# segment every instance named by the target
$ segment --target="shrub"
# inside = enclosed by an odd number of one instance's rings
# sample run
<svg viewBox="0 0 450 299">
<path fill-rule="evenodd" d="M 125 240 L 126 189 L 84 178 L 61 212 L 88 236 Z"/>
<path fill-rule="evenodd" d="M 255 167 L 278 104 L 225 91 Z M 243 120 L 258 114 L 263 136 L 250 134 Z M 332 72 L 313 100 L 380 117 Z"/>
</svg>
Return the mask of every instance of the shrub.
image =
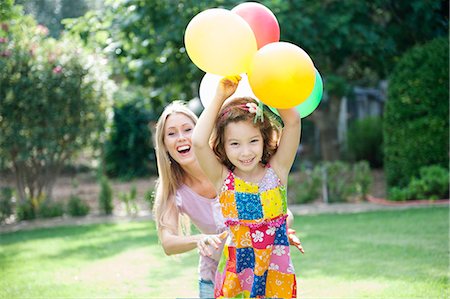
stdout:
<svg viewBox="0 0 450 299">
<path fill-rule="evenodd" d="M 31 220 L 36 218 L 36 212 L 31 201 L 32 200 L 22 200 L 21 202 L 20 200 L 16 207 L 16 212 L 17 218 L 19 221 L 26 220 Z"/>
<path fill-rule="evenodd" d="M 0 223 L 4 222 L 7 219 L 14 213 L 13 206 L 13 189 L 9 187 L 3 187 L 1 188 L 0 189 Z"/>
<path fill-rule="evenodd" d="M 137 190 L 136 185 L 133 184 L 129 193 L 123 192 L 119 193 L 119 199 L 124 203 L 126 210 L 127 214 L 135 214 L 138 212 L 138 208 L 136 202 Z"/>
<path fill-rule="evenodd" d="M 422 46 L 418 46 L 405 53 L 396 66 L 389 80 L 388 99 L 385 108 L 383 129 L 384 145 L 384 165 L 388 189 L 395 187 L 403 188 L 408 185 L 411 177 L 418 176 L 421 167 L 429 165 L 439 165 L 448 171 L 449 127 L 449 62 L 448 57 L 449 49 L 448 38 L 438 38 Z"/>
<path fill-rule="evenodd" d="M 129 180 L 135 177 L 141 177 L 149 174 L 150 170 L 151 156 L 153 152 L 151 133 L 150 129 L 148 125 L 151 115 L 145 105 L 145 100 L 140 96 L 130 92 L 132 95 L 126 95 L 124 91 L 115 96 L 117 99 L 114 105 L 114 115 L 109 135 L 105 147 L 105 152 L 104 163 L 106 174 L 110 177 L 119 177 Z M 135 98 L 129 99 L 130 96 Z"/>
<path fill-rule="evenodd" d="M 299 203 L 305 203 L 313 201 L 321 196 L 322 186 L 326 183 L 328 195 L 328 202 L 341 202 L 353 200 L 365 200 L 372 183 L 372 178 L 369 165 L 367 161 L 362 161 L 354 164 L 350 164 L 340 161 L 325 162 L 315 166 L 312 170 L 303 171 L 300 176 L 301 178 L 299 182 L 295 182 L 291 174 L 288 188 L 289 194 L 295 193 L 295 197 L 294 202 Z"/>
<path fill-rule="evenodd" d="M 294 203 L 308 203 L 313 201 L 320 197 L 322 182 L 321 168 L 316 167 L 312 169 L 307 169 L 301 172 L 300 179 L 298 182 L 294 181 L 292 175 L 289 176 L 288 191 L 290 193 L 295 193 Z"/>
<path fill-rule="evenodd" d="M 145 203 L 146 201 L 148 205 L 151 212 L 153 209 L 153 208 L 155 197 L 155 192 L 154 188 L 150 188 L 144 193 L 144 197 Z"/>
<path fill-rule="evenodd" d="M 407 186 L 403 188 L 396 187 L 389 189 L 389 199 L 397 201 L 401 201 L 417 199 L 439 199 L 448 198 L 449 194 L 449 176 L 448 171 L 444 168 L 436 165 L 423 167 L 421 168 L 418 176 L 412 178 Z"/>
<path fill-rule="evenodd" d="M 363 160 L 368 161 L 372 168 L 381 168 L 383 164 L 382 149 L 382 119 L 378 117 L 371 117 L 360 120 L 357 120 L 351 124 L 347 133 L 347 144 L 348 152 L 352 161 L 361 161 Z"/>
<path fill-rule="evenodd" d="M 62 203 L 53 200 L 47 199 L 40 204 L 38 212 L 38 216 L 44 218 L 50 218 L 59 217 L 63 215 L 64 213 L 64 207 Z"/>
<path fill-rule="evenodd" d="M 111 215 L 113 210 L 113 204 L 112 199 L 113 201 L 112 195 L 113 197 L 112 190 L 108 178 L 105 176 L 101 176 L 100 181 L 99 205 L 100 212 L 105 214 L 107 215 Z"/>
<path fill-rule="evenodd" d="M 72 195 L 69 200 L 67 204 L 67 213 L 71 216 L 76 216 L 74 217 L 82 216 L 86 216 L 89 212 L 90 209 L 87 203 L 84 202 L 80 197 L 73 195 Z"/>
<path fill-rule="evenodd" d="M 108 74 L 100 58 L 87 52 L 75 38 L 65 36 L 58 40 L 47 37 L 48 29 L 36 23 L 30 16 L 22 16 L 4 23 L 0 30 L 0 149 L 1 161 L 10 161 L 15 172 L 17 197 L 21 200 L 51 196 L 52 188 L 62 166 L 84 148 L 97 145 L 102 136 L 106 119 L 106 109 L 112 84 L 107 78 Z"/>
</svg>

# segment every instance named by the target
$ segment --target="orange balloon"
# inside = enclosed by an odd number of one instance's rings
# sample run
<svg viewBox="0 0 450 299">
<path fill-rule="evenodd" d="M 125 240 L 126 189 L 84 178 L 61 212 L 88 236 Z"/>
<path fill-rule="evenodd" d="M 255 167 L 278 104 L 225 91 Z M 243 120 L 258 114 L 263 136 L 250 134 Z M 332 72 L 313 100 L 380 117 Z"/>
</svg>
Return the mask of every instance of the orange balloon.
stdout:
<svg viewBox="0 0 450 299">
<path fill-rule="evenodd" d="M 255 37 L 252 30 L 245 20 L 236 14 L 228 10 L 219 8 L 213 8 L 201 12 L 194 17 L 189 23 L 186 29 L 184 39 L 187 53 L 196 66 L 208 73 L 225 76 L 237 75 L 248 72 L 249 67 L 253 56 L 257 50 L 257 45 Z"/>
<path fill-rule="evenodd" d="M 248 74 L 250 86 L 257 97 L 268 106 L 282 109 L 286 109 L 294 107 L 306 100 L 311 93 L 314 87 L 316 78 L 314 65 L 308 54 L 301 48 L 293 44 L 286 42 L 276 42 L 268 44 L 257 51 L 254 57 Z"/>
</svg>

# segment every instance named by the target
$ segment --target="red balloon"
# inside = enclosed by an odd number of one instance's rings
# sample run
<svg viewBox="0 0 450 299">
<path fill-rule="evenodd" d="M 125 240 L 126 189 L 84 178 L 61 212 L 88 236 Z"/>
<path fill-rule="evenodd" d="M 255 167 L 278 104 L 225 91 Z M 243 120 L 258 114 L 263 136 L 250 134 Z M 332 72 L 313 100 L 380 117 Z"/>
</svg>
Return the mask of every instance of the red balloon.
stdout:
<svg viewBox="0 0 450 299">
<path fill-rule="evenodd" d="M 257 43 L 258 50 L 265 45 L 274 42 L 278 42 L 280 38 L 280 31 L 278 22 L 274 14 L 265 6 L 259 3 L 253 2 L 245 2 L 234 7 L 231 11 L 237 14 L 243 18 L 250 26 L 255 36 Z"/>
</svg>

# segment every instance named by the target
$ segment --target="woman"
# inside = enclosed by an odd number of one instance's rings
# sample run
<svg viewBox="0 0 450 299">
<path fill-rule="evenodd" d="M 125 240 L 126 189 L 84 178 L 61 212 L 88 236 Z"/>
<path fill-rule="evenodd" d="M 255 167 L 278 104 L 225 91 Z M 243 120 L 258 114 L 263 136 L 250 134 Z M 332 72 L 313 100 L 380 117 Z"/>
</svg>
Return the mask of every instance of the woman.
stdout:
<svg viewBox="0 0 450 299">
<path fill-rule="evenodd" d="M 214 287 L 213 282 L 224 239 L 227 233 L 217 196 L 215 188 L 203 172 L 193 151 L 191 138 L 193 130 L 197 122 L 197 116 L 180 102 L 176 101 L 166 107 L 157 122 L 155 136 L 155 146 L 159 176 L 157 184 L 154 208 L 154 213 L 160 241 L 166 254 L 171 255 L 185 252 L 198 248 L 200 254 L 199 267 L 199 298 L 214 298 Z M 290 242 L 303 252 L 300 241 L 294 234 L 289 234 Z M 196 225 L 201 234 L 189 235 L 190 220 Z M 287 220 L 292 222 L 292 214 Z"/>
<path fill-rule="evenodd" d="M 196 115 L 180 102 L 173 102 L 164 110 L 157 123 L 155 135 L 155 146 L 159 176 L 156 192 L 154 211 L 159 237 L 164 250 L 167 255 L 178 254 L 198 248 L 200 252 L 199 271 L 199 284 L 200 298 L 213 298 L 213 282 L 218 262 L 213 258 L 219 256 L 221 251 L 221 240 L 226 237 L 225 227 L 215 190 L 201 169 L 191 147 L 191 136 L 197 120 Z M 190 224 L 190 219 L 203 234 L 188 235 Z"/>
</svg>

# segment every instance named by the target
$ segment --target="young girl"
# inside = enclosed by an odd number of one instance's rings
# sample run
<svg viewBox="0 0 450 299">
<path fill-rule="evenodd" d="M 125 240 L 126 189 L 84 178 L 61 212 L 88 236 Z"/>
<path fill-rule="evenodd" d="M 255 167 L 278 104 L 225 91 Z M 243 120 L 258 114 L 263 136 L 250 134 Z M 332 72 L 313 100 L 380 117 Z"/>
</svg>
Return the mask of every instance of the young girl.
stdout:
<svg viewBox="0 0 450 299">
<path fill-rule="evenodd" d="M 193 134 L 193 146 L 200 165 L 217 190 L 225 223 L 229 227 L 230 233 L 219 263 L 215 281 L 215 297 L 265 297 L 292 298 L 296 297 L 296 280 L 290 256 L 288 236 L 286 221 L 287 213 L 286 186 L 290 169 L 293 163 L 300 138 L 300 117 L 294 109 L 278 111 L 284 123 L 282 131 L 279 125 L 260 109 L 256 101 L 250 98 L 237 98 L 228 102 L 221 108 L 224 101 L 233 94 L 237 87 L 239 77 L 221 79 L 214 99 L 201 115 Z M 208 143 L 212 133 L 211 143 L 212 149 Z"/>
</svg>

